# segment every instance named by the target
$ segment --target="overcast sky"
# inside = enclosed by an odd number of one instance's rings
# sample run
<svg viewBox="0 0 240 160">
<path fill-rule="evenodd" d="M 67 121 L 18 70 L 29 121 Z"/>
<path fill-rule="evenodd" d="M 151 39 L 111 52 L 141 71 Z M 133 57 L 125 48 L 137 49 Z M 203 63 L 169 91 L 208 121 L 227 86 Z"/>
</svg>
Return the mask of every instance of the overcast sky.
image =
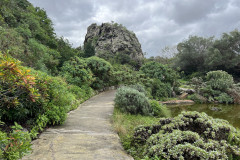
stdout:
<svg viewBox="0 0 240 160">
<path fill-rule="evenodd" d="M 75 47 L 82 45 L 89 25 L 93 23 L 102 24 L 100 23 L 114 21 L 127 27 L 131 31 L 135 32 L 142 46 L 143 52 L 147 52 L 147 57 L 152 56 L 157 56 L 161 55 L 161 50 L 166 46 L 173 46 L 187 38 L 191 35 L 195 35 L 208 37 L 213 35 L 219 37 L 224 32 L 229 32 L 240 27 L 240 0 L 28 0 L 35 5 L 46 10 L 48 15 L 51 19 L 53 21 L 55 30 L 58 36 L 62 36 L 68 39 L 71 44 Z"/>
</svg>

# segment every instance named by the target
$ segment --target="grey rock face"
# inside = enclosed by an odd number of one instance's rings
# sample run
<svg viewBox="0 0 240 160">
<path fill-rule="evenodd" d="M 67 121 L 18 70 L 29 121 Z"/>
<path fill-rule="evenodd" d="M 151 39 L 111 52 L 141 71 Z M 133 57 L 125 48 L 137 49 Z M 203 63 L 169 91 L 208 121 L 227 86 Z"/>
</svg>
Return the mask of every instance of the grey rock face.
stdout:
<svg viewBox="0 0 240 160">
<path fill-rule="evenodd" d="M 93 46 L 95 47 L 96 55 L 107 53 L 113 54 L 114 55 L 117 53 L 123 53 L 128 55 L 133 59 L 138 60 L 143 58 L 143 51 L 142 53 L 141 45 L 138 40 L 136 36 L 133 32 L 129 31 L 123 26 L 116 23 L 115 24 L 105 23 L 101 24 L 103 25 L 98 26 L 97 24 L 93 24 L 88 27 L 87 32 L 84 43 L 85 44 L 90 41 L 91 41 Z"/>
</svg>

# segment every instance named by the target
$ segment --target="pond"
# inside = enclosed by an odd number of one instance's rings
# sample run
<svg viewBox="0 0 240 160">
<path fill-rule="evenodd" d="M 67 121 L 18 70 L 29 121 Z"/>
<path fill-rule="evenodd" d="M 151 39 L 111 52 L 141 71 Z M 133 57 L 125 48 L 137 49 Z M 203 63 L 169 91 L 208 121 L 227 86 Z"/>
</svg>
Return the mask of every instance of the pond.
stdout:
<svg viewBox="0 0 240 160">
<path fill-rule="evenodd" d="M 210 116 L 214 117 L 215 118 L 219 118 L 227 120 L 231 124 L 235 127 L 240 128 L 240 105 L 229 105 L 211 104 L 194 104 L 192 105 L 169 105 L 168 107 L 171 111 L 172 112 L 172 116 L 176 116 L 183 111 L 193 111 L 204 112 Z"/>
</svg>

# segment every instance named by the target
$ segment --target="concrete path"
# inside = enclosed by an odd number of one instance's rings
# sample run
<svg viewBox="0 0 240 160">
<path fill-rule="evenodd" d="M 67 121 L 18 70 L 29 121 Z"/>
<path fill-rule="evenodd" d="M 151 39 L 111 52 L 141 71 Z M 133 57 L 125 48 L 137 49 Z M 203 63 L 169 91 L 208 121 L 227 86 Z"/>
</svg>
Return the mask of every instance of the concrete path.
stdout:
<svg viewBox="0 0 240 160">
<path fill-rule="evenodd" d="M 37 140 L 33 141 L 33 152 L 31 155 L 24 157 L 24 160 L 134 160 L 125 153 L 119 141 L 119 137 L 113 130 L 111 126 L 110 119 L 113 112 L 113 100 L 115 95 L 115 91 L 107 91 L 96 96 L 83 103 L 79 108 L 69 113 L 68 117 L 64 125 L 59 126 L 52 128 L 47 129 Z"/>
</svg>

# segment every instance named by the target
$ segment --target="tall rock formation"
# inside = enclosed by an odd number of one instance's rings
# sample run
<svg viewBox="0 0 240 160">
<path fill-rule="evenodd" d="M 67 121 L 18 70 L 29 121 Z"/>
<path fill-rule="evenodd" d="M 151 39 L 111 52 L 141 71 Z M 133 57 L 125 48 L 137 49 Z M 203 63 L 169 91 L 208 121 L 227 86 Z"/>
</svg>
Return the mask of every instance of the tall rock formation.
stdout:
<svg viewBox="0 0 240 160">
<path fill-rule="evenodd" d="M 114 56 L 118 53 L 126 54 L 129 55 L 132 60 L 140 60 L 144 57 L 142 52 L 141 45 L 138 40 L 135 34 L 135 33 L 132 32 L 128 30 L 123 26 L 116 23 L 113 24 L 109 23 L 103 23 L 102 25 L 98 26 L 97 24 L 93 24 L 88 27 L 87 32 L 84 43 L 85 46 L 85 44 L 90 42 L 95 48 L 96 55 L 105 54 L 110 54 Z"/>
</svg>

